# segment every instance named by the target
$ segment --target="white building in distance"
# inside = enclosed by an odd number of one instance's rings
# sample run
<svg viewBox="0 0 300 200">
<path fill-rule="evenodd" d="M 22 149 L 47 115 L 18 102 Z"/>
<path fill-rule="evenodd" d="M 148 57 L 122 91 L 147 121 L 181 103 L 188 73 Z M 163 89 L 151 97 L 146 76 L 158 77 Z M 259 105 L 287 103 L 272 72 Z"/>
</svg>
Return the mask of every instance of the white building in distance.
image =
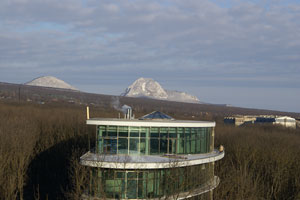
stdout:
<svg viewBox="0 0 300 200">
<path fill-rule="evenodd" d="M 224 123 L 230 124 L 234 124 L 237 126 L 248 124 L 265 123 L 270 123 L 276 125 L 281 125 L 288 128 L 292 128 L 295 129 L 296 127 L 296 119 L 288 116 L 283 116 L 263 115 L 245 115 L 247 116 L 241 115 L 235 115 L 233 116 L 224 118 Z"/>
</svg>

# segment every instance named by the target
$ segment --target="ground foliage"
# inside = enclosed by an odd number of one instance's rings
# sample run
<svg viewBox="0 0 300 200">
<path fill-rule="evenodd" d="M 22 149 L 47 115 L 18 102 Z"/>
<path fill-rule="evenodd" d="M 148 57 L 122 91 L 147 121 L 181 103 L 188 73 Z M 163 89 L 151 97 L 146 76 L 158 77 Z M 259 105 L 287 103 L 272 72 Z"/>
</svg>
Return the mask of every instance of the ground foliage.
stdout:
<svg viewBox="0 0 300 200">
<path fill-rule="evenodd" d="M 90 131 L 85 124 L 85 106 L 52 104 L 46 105 L 39 105 L 34 103 L 6 102 L 0 102 L 0 199 L 7 200 L 22 199 L 78 199 L 87 182 L 87 172 L 85 168 L 79 165 L 79 158 L 88 148 L 87 132 L 94 132 L 93 127 Z M 223 144 L 226 152 L 225 158 L 215 164 L 215 173 L 221 178 L 221 182 L 214 194 L 214 199 L 300 199 L 300 135 L 299 130 L 293 130 L 270 126 L 246 126 L 242 127 L 226 126 L 222 123 L 220 116 L 216 117 L 212 114 L 203 116 L 193 116 L 185 113 L 184 119 L 217 120 L 216 137 L 216 146 Z M 118 117 L 118 112 L 111 106 L 96 108 L 91 108 L 91 117 Z M 179 119 L 183 112 L 182 110 L 172 110 L 169 114 Z M 135 112 L 140 116 L 151 108 L 144 109 L 141 104 L 141 109 Z"/>
</svg>

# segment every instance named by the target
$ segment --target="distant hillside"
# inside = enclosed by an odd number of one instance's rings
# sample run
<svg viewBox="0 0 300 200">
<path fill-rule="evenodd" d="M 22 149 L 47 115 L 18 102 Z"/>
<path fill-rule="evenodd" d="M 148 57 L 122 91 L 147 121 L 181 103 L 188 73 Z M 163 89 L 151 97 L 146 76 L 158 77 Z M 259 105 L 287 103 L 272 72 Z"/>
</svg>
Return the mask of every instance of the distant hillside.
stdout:
<svg viewBox="0 0 300 200">
<path fill-rule="evenodd" d="M 44 87 L 59 88 L 64 89 L 77 90 L 79 90 L 65 82 L 64 81 L 52 76 L 44 76 L 34 79 L 33 80 L 26 83 L 25 84 L 25 85 L 38 86 Z"/>
<path fill-rule="evenodd" d="M 58 103 L 61 105 L 65 105 L 72 104 L 84 106 L 89 105 L 101 110 L 108 110 L 116 113 L 116 118 L 119 111 L 115 110 L 116 102 L 120 106 L 126 104 L 132 107 L 137 117 L 155 110 L 164 112 L 175 118 L 180 119 L 191 118 L 191 116 L 196 119 L 208 119 L 215 116 L 226 116 L 235 114 L 254 115 L 264 114 L 281 115 L 288 115 L 294 117 L 300 117 L 299 113 L 282 112 L 278 111 L 233 107 L 231 107 L 224 105 L 216 105 L 206 104 L 190 103 L 176 102 L 160 100 L 129 97 L 124 97 L 100 94 L 86 93 L 72 90 L 41 87 L 18 84 L 2 83 L 0 81 L 0 100 L 5 101 L 9 101 L 36 102 L 42 104 L 47 104 Z"/>
</svg>

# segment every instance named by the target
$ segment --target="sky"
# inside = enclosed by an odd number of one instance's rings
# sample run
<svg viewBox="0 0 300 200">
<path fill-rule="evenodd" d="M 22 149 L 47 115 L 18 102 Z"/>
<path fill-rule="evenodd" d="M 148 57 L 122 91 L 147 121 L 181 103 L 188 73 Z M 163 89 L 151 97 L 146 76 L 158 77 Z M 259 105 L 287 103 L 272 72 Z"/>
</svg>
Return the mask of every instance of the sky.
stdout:
<svg viewBox="0 0 300 200">
<path fill-rule="evenodd" d="M 50 75 L 59 78 L 83 91 L 96 93 L 118 95 L 122 92 L 139 77 L 152 78 L 157 81 L 166 89 L 184 91 L 194 95 L 204 102 L 237 106 L 295 112 L 300 112 L 300 0 L 158 0 L 4 0 L 0 0 L 0 82 L 24 83 L 38 77 Z"/>
</svg>

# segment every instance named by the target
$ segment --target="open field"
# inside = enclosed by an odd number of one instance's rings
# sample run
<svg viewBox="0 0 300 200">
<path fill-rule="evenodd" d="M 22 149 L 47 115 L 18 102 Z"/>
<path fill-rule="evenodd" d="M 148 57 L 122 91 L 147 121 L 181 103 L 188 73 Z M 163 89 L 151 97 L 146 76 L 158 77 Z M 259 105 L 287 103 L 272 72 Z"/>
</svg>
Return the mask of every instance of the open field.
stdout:
<svg viewBox="0 0 300 200">
<path fill-rule="evenodd" d="M 5 100 L 0 102 L 0 199 L 10 200 L 19 199 L 75 199 L 79 197 L 87 180 L 85 178 L 85 169 L 78 164 L 79 158 L 87 148 L 87 133 L 95 130 L 87 130 L 85 123 L 85 105 L 57 103 L 54 102 L 42 105 L 31 102 L 14 102 Z M 226 153 L 225 158 L 216 163 L 215 174 L 221 178 L 221 183 L 214 192 L 215 199 L 300 199 L 300 134 L 299 129 L 293 130 L 272 126 L 247 126 L 241 127 L 225 126 L 222 121 L 222 113 L 210 111 L 207 115 L 199 109 L 192 109 L 194 104 L 185 107 L 186 104 L 164 102 L 160 103 L 152 103 L 160 101 L 146 100 L 143 105 L 140 100 L 125 98 L 120 100 L 122 104 L 126 103 L 132 106 L 136 115 L 140 116 L 154 110 L 160 110 L 178 119 L 217 120 L 216 135 L 216 146 L 224 144 Z M 109 102 L 105 106 L 91 107 L 91 117 L 117 117 L 118 111 L 114 110 Z"/>
</svg>

